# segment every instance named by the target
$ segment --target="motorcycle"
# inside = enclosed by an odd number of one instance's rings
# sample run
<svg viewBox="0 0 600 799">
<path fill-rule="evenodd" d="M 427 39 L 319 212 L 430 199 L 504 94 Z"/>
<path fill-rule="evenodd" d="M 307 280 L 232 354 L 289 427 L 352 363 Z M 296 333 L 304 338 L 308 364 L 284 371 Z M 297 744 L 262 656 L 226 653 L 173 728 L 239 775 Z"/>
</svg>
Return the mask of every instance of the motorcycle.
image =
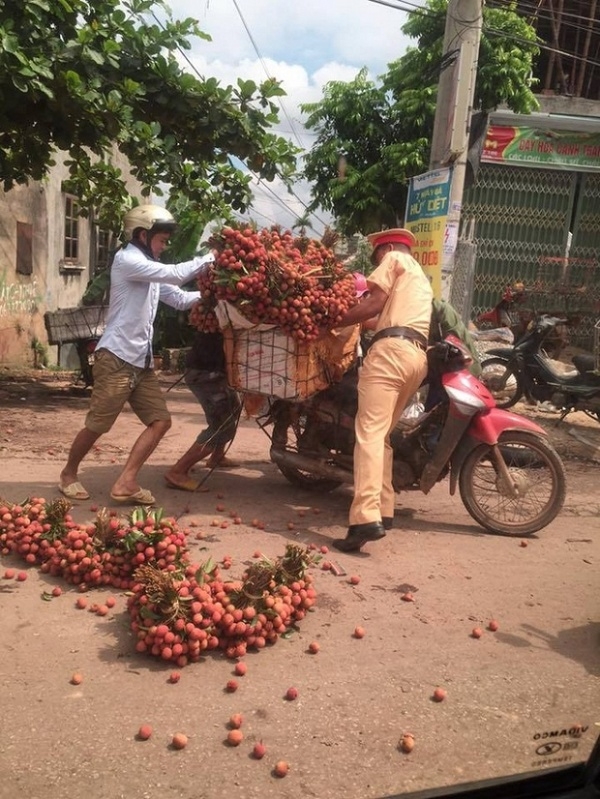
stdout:
<svg viewBox="0 0 600 799">
<path fill-rule="evenodd" d="M 474 321 L 478 331 L 487 331 L 491 329 L 507 329 L 511 331 L 515 341 L 520 340 L 526 333 L 530 325 L 540 314 L 523 305 L 528 299 L 523 282 L 517 282 L 506 287 L 499 302 L 491 310 L 479 314 Z M 553 357 L 558 359 L 568 343 L 568 330 L 578 324 L 579 316 L 571 316 L 555 328 L 545 341 L 545 349 Z"/>
<path fill-rule="evenodd" d="M 86 388 L 93 386 L 93 366 L 96 347 L 100 338 L 91 338 L 87 339 L 80 339 L 76 341 L 76 348 L 80 366 L 81 377 L 84 383 Z"/>
<path fill-rule="evenodd" d="M 514 346 L 488 349 L 486 357 L 482 362 L 482 373 L 480 378 L 495 398 L 497 406 L 504 409 L 512 407 L 523 397 L 533 403 L 546 401 L 561 411 L 560 422 L 572 411 L 581 411 L 600 422 L 600 375 L 595 370 L 595 360 L 593 355 L 580 354 L 573 357 L 573 368 L 567 372 L 559 372 L 546 353 L 545 343 L 553 334 L 557 326 L 564 324 L 566 320 L 551 316 L 542 316 L 532 323 L 523 337 Z"/>
<path fill-rule="evenodd" d="M 493 533 L 527 537 L 549 524 L 561 510 L 565 496 L 565 471 L 559 456 L 545 438 L 545 431 L 532 421 L 511 412 L 498 409 L 490 391 L 468 371 L 469 353 L 457 338 L 451 336 L 429 349 L 429 390 L 437 400 L 429 410 L 414 419 L 402 418 L 390 436 L 394 454 L 393 483 L 395 491 L 419 490 L 427 494 L 437 482 L 448 478 L 450 494 L 454 495 L 458 486 L 462 501 L 470 515 L 485 529 Z M 275 399 L 259 424 L 265 431 L 272 424 L 270 456 L 281 472 L 292 484 L 315 490 L 330 491 L 353 480 L 354 419 L 357 409 L 358 368 L 354 365 L 336 384 L 302 401 Z"/>
</svg>

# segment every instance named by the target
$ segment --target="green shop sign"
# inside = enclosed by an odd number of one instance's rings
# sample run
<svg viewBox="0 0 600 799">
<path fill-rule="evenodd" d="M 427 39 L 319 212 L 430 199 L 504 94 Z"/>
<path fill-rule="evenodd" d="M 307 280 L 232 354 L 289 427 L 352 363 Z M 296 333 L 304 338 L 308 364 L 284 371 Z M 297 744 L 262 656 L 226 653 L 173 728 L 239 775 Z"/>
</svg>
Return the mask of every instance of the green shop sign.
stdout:
<svg viewBox="0 0 600 799">
<path fill-rule="evenodd" d="M 525 166 L 555 168 L 574 168 L 585 171 L 600 171 L 600 133 L 580 133 L 568 131 L 545 130 L 526 127 L 510 127 L 491 125 L 486 133 L 481 158 L 482 163 L 518 163 Z"/>
</svg>

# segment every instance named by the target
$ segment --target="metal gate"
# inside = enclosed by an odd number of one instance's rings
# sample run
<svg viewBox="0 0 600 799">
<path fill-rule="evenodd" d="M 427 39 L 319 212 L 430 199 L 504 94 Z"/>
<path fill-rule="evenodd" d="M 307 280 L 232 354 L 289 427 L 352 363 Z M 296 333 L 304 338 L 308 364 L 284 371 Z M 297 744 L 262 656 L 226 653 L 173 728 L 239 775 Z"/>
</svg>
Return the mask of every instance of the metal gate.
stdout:
<svg viewBox="0 0 600 799">
<path fill-rule="evenodd" d="M 597 268 L 590 270 L 590 264 L 600 254 L 600 175 L 565 170 L 539 169 L 491 164 L 481 164 L 475 185 L 464 192 L 462 215 L 463 225 L 474 219 L 477 254 L 471 312 L 472 318 L 496 304 L 507 285 L 520 281 L 532 289 L 551 293 L 563 280 L 567 253 L 570 257 L 573 271 L 569 276 L 577 286 L 584 280 L 589 281 L 586 310 L 572 336 L 572 342 L 591 349 L 595 316 L 589 304 L 600 291 L 600 274 Z M 569 235 L 573 219 L 572 239 L 569 252 Z M 556 270 L 549 269 L 548 264 L 556 264 Z M 578 272 L 585 269 L 585 276 Z"/>
</svg>

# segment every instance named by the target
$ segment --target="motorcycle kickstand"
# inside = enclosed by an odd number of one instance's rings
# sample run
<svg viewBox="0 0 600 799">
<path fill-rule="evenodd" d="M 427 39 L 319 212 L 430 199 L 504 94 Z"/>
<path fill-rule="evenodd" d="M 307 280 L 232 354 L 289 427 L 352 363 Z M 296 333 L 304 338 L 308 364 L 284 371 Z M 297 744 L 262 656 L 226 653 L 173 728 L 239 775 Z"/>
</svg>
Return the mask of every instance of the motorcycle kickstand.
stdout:
<svg viewBox="0 0 600 799">
<path fill-rule="evenodd" d="M 492 447 L 493 456 L 497 473 L 509 493 L 510 499 L 516 499 L 519 495 L 517 487 L 511 478 L 509 469 L 503 457 L 498 444 L 494 444 Z"/>
</svg>

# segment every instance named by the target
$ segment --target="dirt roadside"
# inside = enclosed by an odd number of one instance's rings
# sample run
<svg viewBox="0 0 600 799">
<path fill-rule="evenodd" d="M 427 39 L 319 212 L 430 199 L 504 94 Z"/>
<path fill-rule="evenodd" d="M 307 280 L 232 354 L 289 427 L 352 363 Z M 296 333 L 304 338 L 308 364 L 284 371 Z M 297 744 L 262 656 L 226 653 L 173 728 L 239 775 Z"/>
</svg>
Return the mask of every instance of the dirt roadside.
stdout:
<svg viewBox="0 0 600 799">
<path fill-rule="evenodd" d="M 251 797 L 378 797 L 575 762 L 588 756 L 600 727 L 600 620 L 598 616 L 600 504 L 596 447 L 600 448 L 600 425 L 577 413 L 556 428 L 556 416 L 518 406 L 542 424 L 565 460 L 569 481 L 566 504 L 559 518 L 522 547 L 519 540 L 485 534 L 442 483 L 428 496 L 407 493 L 398 498 L 395 532 L 360 555 L 334 555 L 345 577 L 316 569 L 317 605 L 291 637 L 246 658 L 248 671 L 234 695 L 223 691 L 234 665 L 220 654 L 184 668 L 176 686 L 166 682 L 172 668 L 134 652 L 122 594 L 108 617 L 76 610 L 74 589 L 47 603 L 40 596 L 56 583 L 32 568 L 25 583 L 0 579 L 0 631 L 3 653 L 0 675 L 0 798 L 21 794 L 34 799 L 150 799 Z M 244 420 L 229 454 L 242 463 L 241 469 L 214 471 L 199 493 L 187 494 L 165 488 L 162 475 L 204 425 L 200 408 L 186 388 L 177 384 L 167 393 L 175 424 L 142 472 L 143 483 L 180 525 L 205 533 L 203 540 L 189 539 L 195 561 L 232 555 L 232 575 L 239 575 L 255 550 L 278 556 L 288 540 L 325 546 L 345 532 L 349 488 L 323 495 L 307 494 L 290 485 L 268 460 L 268 439 L 252 420 Z M 74 434 L 81 427 L 87 406 L 86 392 L 74 393 L 66 376 L 26 374 L 0 378 L 0 496 L 15 502 L 32 495 L 57 497 L 56 479 Z M 133 415 L 126 412 L 85 462 L 81 478 L 93 497 L 73 510 L 76 521 L 93 520 L 92 504 L 110 507 L 110 481 L 141 428 Z M 245 741 L 235 750 L 224 743 L 231 713 L 244 715 Z M 189 735 L 188 748 L 177 753 L 168 746 L 173 732 Z M 408 755 L 396 749 L 404 731 L 415 735 L 415 749 Z M 224 529 L 210 525 L 236 511 L 244 523 Z M 151 723 L 155 733 L 148 742 L 135 740 L 140 724 Z M 271 772 L 278 759 L 290 762 L 290 773 L 282 780 Z M 261 762 L 251 758 L 254 741 L 263 740 L 268 752 Z M 298 699 L 291 703 L 282 697 L 292 684 L 299 689 Z M 21 562 L 11 557 L 0 560 L 0 574 Z M 448 691 L 444 702 L 431 701 L 437 685 Z M 74 670 L 85 676 L 80 686 L 69 684 Z M 311 640 L 321 643 L 317 656 L 306 651 Z M 367 630 L 363 640 L 352 637 L 357 624 Z M 497 633 L 485 629 L 492 617 L 500 622 Z M 470 636 L 475 626 L 485 628 L 480 640 Z M 110 592 L 90 590 L 90 602 Z M 406 590 L 414 594 L 414 603 L 400 600 Z M 543 747 L 551 734 L 558 751 Z M 253 528 L 252 519 L 263 520 L 265 530 Z M 361 579 L 355 587 L 347 579 L 354 573 Z M 165 389 L 177 378 L 164 376 Z M 568 732 L 581 724 L 580 737 Z"/>
</svg>

